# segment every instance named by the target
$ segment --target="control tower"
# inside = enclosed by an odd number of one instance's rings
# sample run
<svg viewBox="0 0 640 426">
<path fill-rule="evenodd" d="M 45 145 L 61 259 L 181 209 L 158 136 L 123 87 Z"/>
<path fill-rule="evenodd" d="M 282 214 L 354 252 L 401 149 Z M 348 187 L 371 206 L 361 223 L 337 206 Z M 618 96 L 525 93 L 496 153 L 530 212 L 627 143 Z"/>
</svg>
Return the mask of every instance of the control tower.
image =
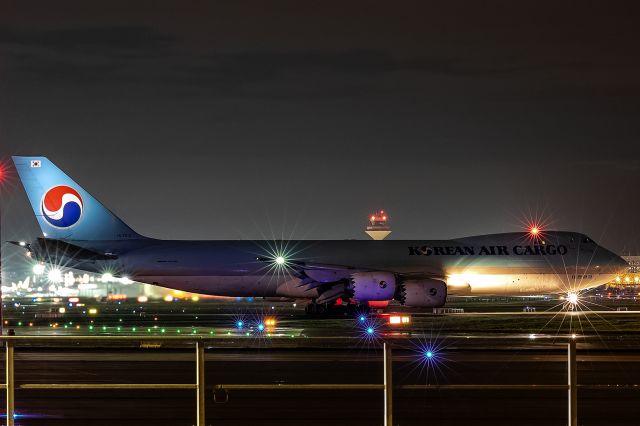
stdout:
<svg viewBox="0 0 640 426">
<path fill-rule="evenodd" d="M 366 232 L 369 236 L 375 240 L 382 240 L 386 238 L 391 232 L 388 222 L 389 217 L 382 209 L 377 213 L 372 214 L 369 218 L 369 223 L 366 228 Z"/>
</svg>

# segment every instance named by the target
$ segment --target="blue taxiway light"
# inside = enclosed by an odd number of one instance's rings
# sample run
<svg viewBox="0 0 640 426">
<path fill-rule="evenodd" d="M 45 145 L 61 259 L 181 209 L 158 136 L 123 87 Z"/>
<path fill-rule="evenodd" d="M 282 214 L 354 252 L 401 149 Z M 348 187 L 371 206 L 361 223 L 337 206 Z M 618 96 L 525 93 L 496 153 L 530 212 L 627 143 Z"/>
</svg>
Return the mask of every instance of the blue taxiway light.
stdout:
<svg viewBox="0 0 640 426">
<path fill-rule="evenodd" d="M 434 355 L 432 351 L 426 351 L 425 354 L 426 357 L 430 359 L 433 358 Z"/>
<path fill-rule="evenodd" d="M 368 327 L 367 330 L 366 330 L 369 335 L 370 335 L 374 333 L 374 329 L 372 327 Z"/>
<path fill-rule="evenodd" d="M 244 324 L 243 321 L 239 320 L 240 321 L 237 321 L 236 325 L 238 328 L 242 328 Z"/>
<path fill-rule="evenodd" d="M 360 316 L 359 319 L 362 323 L 363 322 L 366 320 L 366 317 L 364 316 Z"/>
<path fill-rule="evenodd" d="M 14 413 L 13 416 L 14 419 L 27 418 L 31 417 L 32 418 L 36 418 L 41 417 L 43 416 L 33 415 L 28 415 L 16 413 Z M 2 413 L 1 415 L 0 413 L 0 418 L 6 418 L 7 416 L 7 414 L 6 413 Z"/>
<path fill-rule="evenodd" d="M 258 330 L 263 331 L 265 328 L 264 324 L 260 323 L 259 325 L 258 323 Z"/>
</svg>

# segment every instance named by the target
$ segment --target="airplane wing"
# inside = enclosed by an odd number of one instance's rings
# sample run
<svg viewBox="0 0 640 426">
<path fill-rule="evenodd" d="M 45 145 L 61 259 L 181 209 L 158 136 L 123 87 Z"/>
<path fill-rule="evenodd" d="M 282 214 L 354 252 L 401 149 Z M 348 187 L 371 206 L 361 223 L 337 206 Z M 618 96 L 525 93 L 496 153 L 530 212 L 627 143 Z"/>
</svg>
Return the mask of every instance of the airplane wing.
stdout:
<svg viewBox="0 0 640 426">
<path fill-rule="evenodd" d="M 300 280 L 296 287 L 304 287 L 306 291 L 317 289 L 319 296 L 316 300 L 317 303 L 326 303 L 333 302 L 339 298 L 350 299 L 354 296 L 351 278 L 352 274 L 359 272 L 388 272 L 393 273 L 405 280 L 407 279 L 430 278 L 442 279 L 443 275 L 442 271 L 431 271 L 434 273 L 416 272 L 407 271 L 401 272 L 390 270 L 363 268 L 357 268 L 353 266 L 300 261 L 287 261 L 285 266 L 289 274 Z M 274 263 L 273 258 L 259 257 L 258 260 L 263 262 Z"/>
</svg>

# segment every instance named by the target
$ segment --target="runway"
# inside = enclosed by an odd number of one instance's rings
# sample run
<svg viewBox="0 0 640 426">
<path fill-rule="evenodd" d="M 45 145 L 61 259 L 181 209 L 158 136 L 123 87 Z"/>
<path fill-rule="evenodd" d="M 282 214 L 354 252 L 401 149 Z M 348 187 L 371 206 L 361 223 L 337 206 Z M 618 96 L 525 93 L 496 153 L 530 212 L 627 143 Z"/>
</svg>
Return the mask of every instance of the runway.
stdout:
<svg viewBox="0 0 640 426">
<path fill-rule="evenodd" d="M 206 351 L 207 425 L 297 424 L 320 425 L 330 424 L 373 425 L 382 423 L 382 392 L 374 390 L 345 391 L 341 390 L 252 391 L 230 390 L 228 403 L 213 403 L 213 387 L 217 384 L 382 383 L 382 358 L 379 349 L 360 346 L 348 350 L 326 349 L 269 349 L 241 350 L 210 348 Z M 157 425 L 192 425 L 195 421 L 195 390 L 100 390 L 82 391 L 24 390 L 16 389 L 16 405 L 20 425 L 109 425 L 118 424 Z M 566 421 L 566 390 L 409 390 L 396 389 L 394 399 L 395 417 L 399 425 L 421 425 L 428 423 L 443 425 L 473 424 L 490 425 L 564 425 Z M 417 350 L 398 347 L 394 350 L 394 385 L 427 384 L 451 385 L 470 384 L 566 384 L 566 352 L 560 345 L 543 349 L 492 349 L 480 347 L 466 350 L 434 349 L 437 358 L 427 363 Z M 195 379 L 194 352 L 182 350 L 40 350 L 23 348 L 16 350 L 16 385 L 27 383 L 192 383 Z M 579 392 L 579 420 L 584 425 L 637 424 L 640 408 L 636 403 L 640 390 L 628 387 L 640 384 L 640 354 L 632 351 L 578 351 L 578 379 L 580 385 L 611 385 L 609 390 L 581 388 Z"/>
<path fill-rule="evenodd" d="M 64 340 L 16 344 L 15 363 L 17 425 L 111 426 L 117 424 L 168 426 L 195 425 L 195 390 L 48 390 L 20 389 L 21 384 L 68 383 L 112 383 L 125 384 L 195 383 L 195 352 L 191 343 L 155 343 L 153 339 L 191 337 L 205 340 L 206 425 L 382 425 L 383 396 L 381 390 L 229 390 L 227 403 L 213 403 L 213 387 L 222 384 L 382 384 L 382 341 L 393 345 L 394 417 L 398 425 L 562 425 L 566 424 L 566 389 L 459 389 L 463 385 L 565 385 L 567 381 L 567 341 L 574 340 L 578 343 L 579 423 L 583 425 L 636 425 L 640 410 L 635 403 L 640 395 L 640 328 L 635 301 L 613 301 L 601 311 L 562 312 L 552 308 L 557 303 L 545 300 L 492 303 L 464 300 L 456 302 L 466 313 L 438 315 L 395 308 L 390 311 L 411 317 L 408 324 L 391 325 L 388 316 L 373 312 L 361 315 L 309 318 L 291 304 L 198 302 L 147 303 L 123 302 L 67 306 L 65 314 L 50 315 L 51 305 L 25 300 L 7 306 L 6 326 L 21 336 L 58 336 Z M 130 336 L 148 340 L 142 349 L 139 340 L 103 343 L 73 341 L 78 336 Z M 438 389 L 407 390 L 403 385 L 444 385 Z M 521 312 L 524 304 L 537 306 L 539 312 Z M 88 307 L 96 307 L 98 314 L 89 314 Z M 267 326 L 266 319 L 273 319 L 275 324 Z M 624 304 L 629 311 L 616 310 Z"/>
</svg>

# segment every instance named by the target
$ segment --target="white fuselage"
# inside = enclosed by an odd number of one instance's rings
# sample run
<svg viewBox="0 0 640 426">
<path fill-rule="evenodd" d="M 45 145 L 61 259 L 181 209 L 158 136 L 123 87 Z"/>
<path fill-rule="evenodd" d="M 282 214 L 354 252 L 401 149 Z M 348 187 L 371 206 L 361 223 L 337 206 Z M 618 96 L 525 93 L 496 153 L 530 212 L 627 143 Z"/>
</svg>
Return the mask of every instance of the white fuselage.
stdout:
<svg viewBox="0 0 640 426">
<path fill-rule="evenodd" d="M 333 282 L 348 281 L 353 273 L 375 271 L 395 274 L 399 283 L 405 280 L 435 279 L 446 282 L 448 294 L 473 295 L 528 295 L 577 291 L 610 282 L 629 266 L 620 257 L 598 245 L 582 234 L 556 231 L 534 240 L 521 233 L 498 234 L 449 240 L 415 241 L 392 240 L 380 241 L 347 240 L 341 241 L 320 240 L 310 241 L 169 241 L 146 239 L 122 242 L 70 242 L 93 252 L 108 253 L 113 259 L 70 262 L 76 268 L 96 272 L 108 272 L 142 282 L 197 293 L 224 296 L 315 298 Z M 283 266 L 276 265 L 275 260 L 279 255 L 286 260 Z"/>
</svg>

